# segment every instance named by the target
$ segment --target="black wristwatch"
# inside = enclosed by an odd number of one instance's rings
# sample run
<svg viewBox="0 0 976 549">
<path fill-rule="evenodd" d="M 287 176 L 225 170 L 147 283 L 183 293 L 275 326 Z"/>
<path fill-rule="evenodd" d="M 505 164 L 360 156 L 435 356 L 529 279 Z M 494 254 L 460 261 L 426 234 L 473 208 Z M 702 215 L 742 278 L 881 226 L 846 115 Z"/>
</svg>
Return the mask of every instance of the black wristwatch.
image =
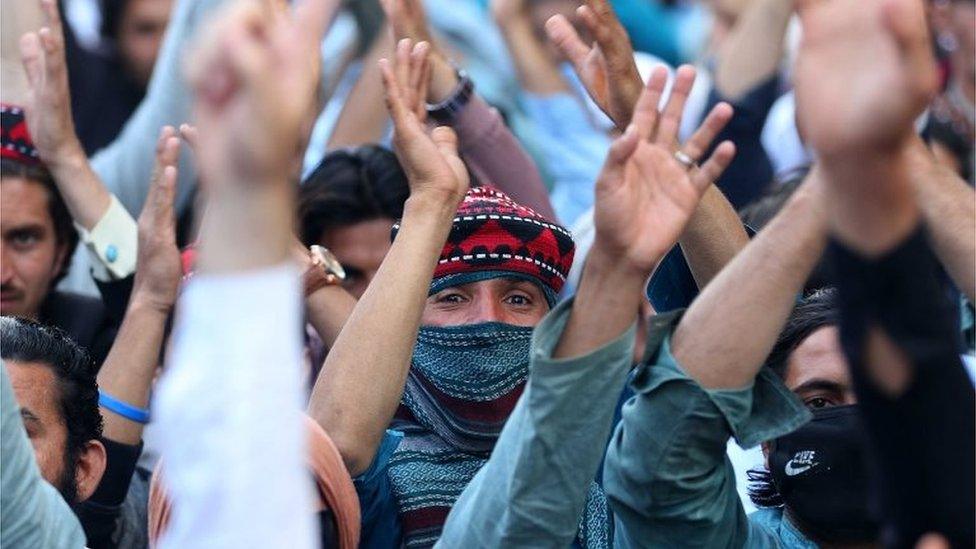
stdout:
<svg viewBox="0 0 976 549">
<path fill-rule="evenodd" d="M 459 81 L 453 92 L 444 100 L 435 104 L 427 103 L 427 110 L 429 118 L 441 124 L 445 124 L 453 120 L 460 111 L 467 105 L 474 93 L 474 83 L 463 69 L 456 69 L 456 73 Z"/>
</svg>

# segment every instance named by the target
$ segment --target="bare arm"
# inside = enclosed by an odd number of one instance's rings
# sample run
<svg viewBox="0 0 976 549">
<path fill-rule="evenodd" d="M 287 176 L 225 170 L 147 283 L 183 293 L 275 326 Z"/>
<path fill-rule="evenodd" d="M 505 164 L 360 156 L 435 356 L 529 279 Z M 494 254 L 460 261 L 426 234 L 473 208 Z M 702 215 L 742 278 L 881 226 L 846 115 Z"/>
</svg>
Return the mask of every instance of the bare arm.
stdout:
<svg viewBox="0 0 976 549">
<path fill-rule="evenodd" d="M 402 88 L 387 63 L 381 63 L 389 108 L 394 119 L 396 150 L 411 185 L 411 196 L 405 205 L 400 231 L 376 275 L 356 306 L 330 351 L 313 391 L 309 407 L 309 414 L 324 427 L 338 447 L 352 476 L 367 470 L 398 405 L 404 386 L 428 290 L 438 256 L 450 230 L 455 209 L 468 185 L 466 171 L 456 151 L 456 136 L 448 128 L 438 128 L 428 137 L 416 114 L 407 107 Z M 363 341 L 382 341 L 383 345 L 363 345 Z"/>
<path fill-rule="evenodd" d="M 173 128 L 167 126 L 161 133 L 157 146 L 157 161 L 153 180 L 150 185 L 146 203 L 140 216 L 137 269 L 131 298 L 122 324 L 107 358 L 98 375 L 98 382 L 101 389 L 113 397 L 138 408 L 146 408 L 163 342 L 166 322 L 176 300 L 181 274 L 180 254 L 176 244 L 176 219 L 174 205 L 180 143 Z M 138 444 L 142 437 L 143 425 L 103 408 L 104 436 L 113 441 L 133 445 Z"/>
<path fill-rule="evenodd" d="M 694 301 L 682 319 L 673 337 L 672 352 L 687 373 L 707 389 L 739 389 L 751 383 L 774 344 L 793 307 L 807 277 L 822 255 L 826 242 L 826 218 L 819 194 L 816 170 L 781 211 L 715 278 Z"/>
<path fill-rule="evenodd" d="M 376 68 L 377 61 L 383 57 L 388 57 L 393 53 L 394 42 L 390 32 L 385 27 L 377 33 L 375 40 L 363 59 L 359 78 L 353 87 L 341 111 L 333 131 L 328 141 L 328 149 L 359 145 L 379 142 L 383 137 L 389 117 L 383 106 L 383 90 L 380 72 Z"/>
<path fill-rule="evenodd" d="M 523 0 L 493 0 L 491 7 L 495 21 L 499 25 L 515 65 L 520 82 L 526 91 L 540 95 L 550 95 L 569 91 L 569 87 L 560 73 L 556 62 L 545 48 L 545 44 L 536 37 L 527 9 L 527 2 Z"/>
<path fill-rule="evenodd" d="M 666 83 L 667 71 L 660 66 L 652 75 L 636 106 L 631 126 L 612 146 L 597 186 L 597 203 L 594 215 L 597 234 L 567 327 L 554 354 L 556 358 L 578 356 L 612 340 L 633 322 L 638 310 L 641 288 L 655 266 L 673 245 L 696 209 L 699 201 L 712 182 L 732 160 L 735 147 L 729 142 L 723 142 L 699 170 L 689 171 L 671 152 L 679 127 L 672 115 L 684 105 L 679 95 L 672 95 L 662 113 L 658 113 L 657 107 Z M 709 143 L 722 126 L 704 126 L 695 139 Z"/>
<path fill-rule="evenodd" d="M 933 248 L 940 261 L 955 283 L 971 302 L 976 303 L 976 191 L 960 178 L 949 168 L 939 163 L 926 148 L 921 139 L 913 136 L 906 147 L 909 180 L 914 188 L 916 201 L 929 231 Z"/>
<path fill-rule="evenodd" d="M 715 85 L 721 96 L 734 102 L 776 73 L 783 56 L 784 47 L 783 43 L 789 21 L 793 11 L 794 0 L 755 0 L 748 5 L 723 43 L 719 53 L 715 76 Z"/>
<path fill-rule="evenodd" d="M 586 45 L 566 19 L 557 15 L 547 22 L 547 32 L 551 40 L 572 62 L 577 73 L 591 97 L 622 131 L 631 123 L 631 116 L 642 84 L 633 59 L 634 53 L 625 31 L 606 0 L 589 0 L 577 10 L 581 19 L 596 39 L 596 47 Z M 746 245 L 748 237 L 735 210 L 718 188 L 713 185 L 706 192 L 679 241 L 697 284 L 701 289 Z M 732 117 L 732 109 L 726 104 L 720 103 L 709 113 L 698 132 L 679 148 L 695 161 L 702 156 L 710 144 L 701 137 L 704 130 L 714 137 Z M 679 125 L 685 103 L 694 81 L 694 68 L 679 67 L 671 93 L 678 99 L 664 115 L 670 123 Z"/>
<path fill-rule="evenodd" d="M 437 122 L 453 127 L 458 136 L 460 154 L 479 180 L 494 185 L 520 203 L 549 218 L 555 218 L 545 185 L 534 162 L 505 124 L 500 114 L 484 102 L 480 96 L 474 94 L 460 110 L 450 112 Z M 421 0 L 384 0 L 383 5 L 397 40 L 408 38 L 416 41 L 425 41 L 431 44 L 430 62 L 431 66 L 426 98 L 428 105 L 435 105 L 451 99 L 457 92 L 460 81 L 455 70 L 433 39 L 428 27 L 426 15 Z"/>
<path fill-rule="evenodd" d="M 56 2 L 52 0 L 44 0 L 35 3 L 41 5 L 46 22 L 22 36 L 20 43 L 20 52 L 27 81 L 25 107 L 27 123 L 41 159 L 49 170 L 74 220 L 88 231 L 92 230 L 108 209 L 112 196 L 92 169 L 76 135 L 72 119 L 62 24 Z M 36 2 L 27 2 L 28 7 Z"/>
</svg>

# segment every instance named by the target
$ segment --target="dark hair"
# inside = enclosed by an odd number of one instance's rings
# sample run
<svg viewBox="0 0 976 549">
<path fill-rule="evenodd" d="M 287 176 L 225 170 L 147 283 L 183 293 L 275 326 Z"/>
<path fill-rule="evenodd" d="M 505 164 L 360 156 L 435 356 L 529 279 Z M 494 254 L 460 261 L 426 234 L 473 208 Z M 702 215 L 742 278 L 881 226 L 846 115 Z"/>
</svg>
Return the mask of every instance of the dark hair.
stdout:
<svg viewBox="0 0 976 549">
<path fill-rule="evenodd" d="M 758 232 L 769 223 L 780 211 L 806 179 L 813 167 L 805 164 L 775 178 L 762 195 L 753 202 L 739 210 L 739 216 L 743 223 Z M 803 295 L 808 295 L 830 285 L 829 271 L 825 261 L 821 260 L 813 269 L 804 285 Z"/>
<path fill-rule="evenodd" d="M 29 165 L 9 159 L 1 159 L 0 164 L 0 178 L 14 177 L 21 178 L 38 183 L 48 192 L 48 212 L 52 219 L 57 244 L 65 246 L 66 251 L 65 257 L 60 270 L 52 282 L 52 288 L 69 273 L 71 259 L 78 244 L 79 236 L 74 227 L 72 218 L 63 199 L 58 190 L 50 173 L 42 165 Z"/>
<path fill-rule="evenodd" d="M 64 332 L 58 328 L 44 325 L 34 321 L 15 317 L 0 317 L 0 355 L 5 360 L 42 363 L 53 371 L 57 379 L 60 412 L 67 427 L 66 466 L 72 471 L 79 456 L 88 442 L 102 437 L 103 421 L 98 406 L 99 399 L 95 367 L 87 353 Z"/>
<path fill-rule="evenodd" d="M 301 240 L 306 246 L 318 243 L 329 228 L 350 225 L 364 221 L 380 218 L 398 219 L 402 216 L 404 204 L 409 195 L 409 187 L 406 176 L 393 152 L 378 145 L 364 145 L 359 147 L 329 152 L 304 182 L 299 189 L 298 210 Z"/>
<path fill-rule="evenodd" d="M 820 328 L 837 325 L 839 321 L 836 292 L 832 287 L 815 292 L 798 302 L 786 323 L 764 365 L 769 368 L 780 378 L 786 377 L 789 356 L 811 335 Z M 748 496 L 757 507 L 777 507 L 783 505 L 783 500 L 775 486 L 770 472 L 764 469 L 752 469 L 747 472 L 748 482 Z"/>
<path fill-rule="evenodd" d="M 130 0 L 100 0 L 99 4 L 101 17 L 101 24 L 100 33 L 102 37 L 113 42 L 117 40 L 122 17 L 127 5 Z"/>
</svg>

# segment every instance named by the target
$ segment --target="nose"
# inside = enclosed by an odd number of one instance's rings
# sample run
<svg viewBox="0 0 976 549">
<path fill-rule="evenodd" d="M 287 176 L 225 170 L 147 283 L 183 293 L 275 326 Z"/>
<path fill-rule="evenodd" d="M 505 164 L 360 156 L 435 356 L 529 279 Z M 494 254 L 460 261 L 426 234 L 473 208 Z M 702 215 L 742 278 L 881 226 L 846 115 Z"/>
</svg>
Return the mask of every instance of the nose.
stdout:
<svg viewBox="0 0 976 549">
<path fill-rule="evenodd" d="M 473 297 L 474 301 L 471 308 L 472 316 L 469 320 L 470 323 L 499 322 L 506 322 L 506 314 L 503 305 L 497 300 L 492 298 L 490 292 L 480 292 Z"/>
</svg>

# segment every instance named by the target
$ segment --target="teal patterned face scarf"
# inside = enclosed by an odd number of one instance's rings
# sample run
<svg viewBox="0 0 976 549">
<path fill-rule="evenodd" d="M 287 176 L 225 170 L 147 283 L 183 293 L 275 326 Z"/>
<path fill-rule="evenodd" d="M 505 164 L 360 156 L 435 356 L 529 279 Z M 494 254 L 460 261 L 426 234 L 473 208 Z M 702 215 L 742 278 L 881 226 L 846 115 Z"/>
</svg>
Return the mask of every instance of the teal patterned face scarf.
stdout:
<svg viewBox="0 0 976 549">
<path fill-rule="evenodd" d="M 401 405 L 392 426 L 405 434 L 391 461 L 389 474 L 397 500 L 406 547 L 430 547 L 436 542 L 451 507 L 480 468 L 485 464 L 504 425 L 521 395 L 528 377 L 532 328 L 493 322 L 449 327 L 424 327 L 420 329 Z M 606 547 L 609 543 L 609 518 L 605 496 L 595 484 L 591 488 L 578 536 L 583 547 Z"/>
</svg>

